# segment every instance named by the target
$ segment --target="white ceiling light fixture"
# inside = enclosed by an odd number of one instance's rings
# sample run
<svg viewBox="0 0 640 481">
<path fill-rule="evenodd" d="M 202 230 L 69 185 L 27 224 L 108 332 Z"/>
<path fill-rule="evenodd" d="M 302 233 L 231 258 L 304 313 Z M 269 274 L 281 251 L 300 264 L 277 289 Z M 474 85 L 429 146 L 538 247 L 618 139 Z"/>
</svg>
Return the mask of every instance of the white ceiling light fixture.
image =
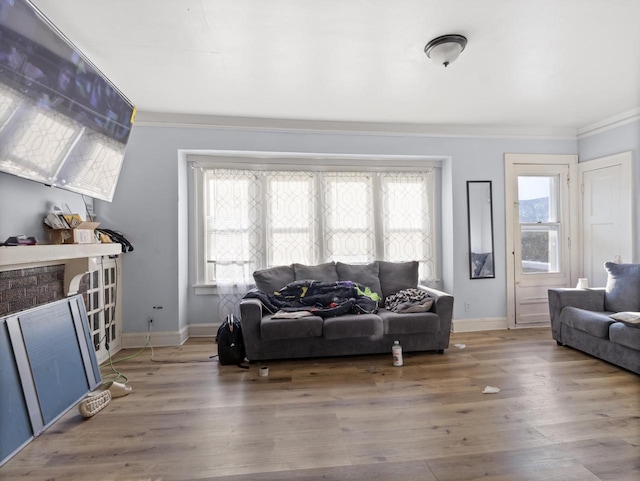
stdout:
<svg viewBox="0 0 640 481">
<path fill-rule="evenodd" d="M 460 54 L 465 48 L 468 40 L 464 36 L 455 34 L 450 34 L 435 38 L 426 44 L 424 51 L 427 56 L 436 63 L 445 67 L 456 60 Z"/>
</svg>

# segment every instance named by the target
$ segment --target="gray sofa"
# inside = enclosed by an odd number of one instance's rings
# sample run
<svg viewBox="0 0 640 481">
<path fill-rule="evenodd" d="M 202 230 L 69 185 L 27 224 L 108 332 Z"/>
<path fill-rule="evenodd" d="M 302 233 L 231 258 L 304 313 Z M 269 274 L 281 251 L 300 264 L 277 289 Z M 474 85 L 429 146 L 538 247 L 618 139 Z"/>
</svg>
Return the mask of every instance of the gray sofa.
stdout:
<svg viewBox="0 0 640 481">
<path fill-rule="evenodd" d="M 608 272 L 607 288 L 581 289 L 560 288 L 549 289 L 548 296 L 553 338 L 561 345 L 569 346 L 634 372 L 640 375 L 640 326 L 630 321 L 621 321 L 613 318 L 630 318 L 628 312 L 640 312 L 640 264 L 625 264 L 605 263 L 605 268 Z"/>
<path fill-rule="evenodd" d="M 384 298 L 404 289 L 419 288 L 427 291 L 434 301 L 429 312 L 397 313 L 381 308 L 375 313 L 347 314 L 324 318 L 314 315 L 297 319 L 275 319 L 259 299 L 251 298 L 243 299 L 240 306 L 241 319 L 247 357 L 251 361 L 274 359 L 299 358 L 380 353 L 390 353 L 394 341 L 399 340 L 404 352 L 419 351 L 434 351 L 442 353 L 449 345 L 453 304 L 453 297 L 443 292 L 418 285 L 418 262 L 398 263 L 378 261 L 365 265 L 356 265 L 333 262 L 314 266 L 295 264 L 288 266 L 280 266 L 254 272 L 256 288 L 265 293 L 272 293 L 295 281 L 312 279 L 324 282 L 344 281 L 348 280 L 369 287 L 383 297 L 380 306 L 384 306 Z"/>
</svg>

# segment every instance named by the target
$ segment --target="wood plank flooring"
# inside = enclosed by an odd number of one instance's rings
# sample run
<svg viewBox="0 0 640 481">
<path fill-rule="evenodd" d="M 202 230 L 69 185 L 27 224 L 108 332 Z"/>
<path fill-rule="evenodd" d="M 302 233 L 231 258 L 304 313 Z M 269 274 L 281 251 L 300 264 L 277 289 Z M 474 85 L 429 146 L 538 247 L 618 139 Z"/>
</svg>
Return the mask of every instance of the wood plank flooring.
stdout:
<svg viewBox="0 0 640 481">
<path fill-rule="evenodd" d="M 1 480 L 132 481 L 218 480 L 229 481 L 396 481 L 429 481 L 640 480 L 640 377 L 570 348 L 556 346 L 547 328 L 454 334 L 446 354 L 405 354 L 405 366 L 393 368 L 391 355 L 269 362 L 269 378 L 258 377 L 258 364 L 247 370 L 224 366 L 208 359 L 216 351 L 212 339 L 194 339 L 177 348 L 155 348 L 153 363 L 148 349 L 136 357 L 116 364 L 134 390 L 129 396 L 117 398 L 93 418 L 83 419 L 75 408 L 0 468 Z M 501 388 L 498 394 L 482 394 L 485 385 Z M 455 343 L 467 344 L 465 350 L 453 347 Z M 123 351 L 115 357 L 121 358 L 135 351 Z M 102 377 L 112 378 L 107 365 Z"/>
</svg>

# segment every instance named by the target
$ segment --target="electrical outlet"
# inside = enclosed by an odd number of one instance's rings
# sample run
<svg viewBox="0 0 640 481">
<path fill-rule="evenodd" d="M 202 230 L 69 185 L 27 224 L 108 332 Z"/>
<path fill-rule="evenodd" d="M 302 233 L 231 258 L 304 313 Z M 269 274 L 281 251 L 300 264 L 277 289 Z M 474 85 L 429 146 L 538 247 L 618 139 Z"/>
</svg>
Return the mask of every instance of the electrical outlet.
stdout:
<svg viewBox="0 0 640 481">
<path fill-rule="evenodd" d="M 466 302 L 464 304 L 464 308 L 465 312 L 469 312 L 471 309 L 470 303 Z"/>
</svg>

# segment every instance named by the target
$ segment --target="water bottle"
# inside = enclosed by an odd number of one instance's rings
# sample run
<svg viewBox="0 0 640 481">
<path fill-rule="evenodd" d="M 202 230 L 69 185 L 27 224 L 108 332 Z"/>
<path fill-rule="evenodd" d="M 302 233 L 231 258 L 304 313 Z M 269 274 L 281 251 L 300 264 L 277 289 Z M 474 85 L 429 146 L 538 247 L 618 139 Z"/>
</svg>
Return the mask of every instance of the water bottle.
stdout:
<svg viewBox="0 0 640 481">
<path fill-rule="evenodd" d="M 393 365 L 398 367 L 403 365 L 402 347 L 401 346 L 397 340 L 393 343 L 392 349 L 393 361 Z"/>
</svg>

